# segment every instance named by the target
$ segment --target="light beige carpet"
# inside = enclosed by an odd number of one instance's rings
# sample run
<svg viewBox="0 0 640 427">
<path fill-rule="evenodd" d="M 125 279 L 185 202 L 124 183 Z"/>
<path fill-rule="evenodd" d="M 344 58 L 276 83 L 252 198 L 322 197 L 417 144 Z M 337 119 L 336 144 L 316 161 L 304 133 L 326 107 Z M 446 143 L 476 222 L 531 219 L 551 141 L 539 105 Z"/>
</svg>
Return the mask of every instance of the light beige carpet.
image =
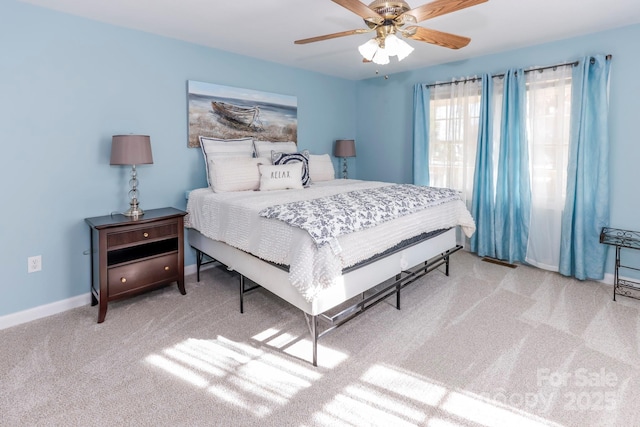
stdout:
<svg viewBox="0 0 640 427">
<path fill-rule="evenodd" d="M 640 315 L 640 301 L 621 297 L 613 303 L 609 286 L 593 282 L 581 282 L 525 266 L 512 269 L 485 262 L 467 252 L 453 255 L 450 278 L 436 270 L 404 290 L 402 311 L 385 302 L 320 340 L 318 369 L 310 365 L 311 343 L 302 313 L 261 289 L 245 297 L 245 315 L 238 312 L 237 277 L 221 268 L 206 270 L 197 284 L 194 276 L 187 276 L 187 296 L 180 295 L 175 285 L 110 305 L 104 324 L 96 324 L 97 308 L 88 306 L 0 331 L 0 426 L 405 426 L 640 426 Z"/>
</svg>

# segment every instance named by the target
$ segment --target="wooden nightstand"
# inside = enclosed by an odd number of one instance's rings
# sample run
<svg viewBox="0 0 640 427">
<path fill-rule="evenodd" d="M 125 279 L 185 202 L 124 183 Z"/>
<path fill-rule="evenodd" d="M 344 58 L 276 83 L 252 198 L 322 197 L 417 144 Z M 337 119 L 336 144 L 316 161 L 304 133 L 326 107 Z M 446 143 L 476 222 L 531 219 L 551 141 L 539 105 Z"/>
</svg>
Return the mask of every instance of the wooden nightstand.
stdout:
<svg viewBox="0 0 640 427">
<path fill-rule="evenodd" d="M 184 233 L 183 218 L 187 212 L 172 208 L 145 210 L 144 215 L 135 220 L 120 214 L 89 218 L 84 219 L 90 228 L 91 251 L 92 305 L 99 305 L 98 324 L 105 320 L 108 302 L 128 297 L 176 281 L 181 294 L 186 294 L 184 283 Z"/>
</svg>

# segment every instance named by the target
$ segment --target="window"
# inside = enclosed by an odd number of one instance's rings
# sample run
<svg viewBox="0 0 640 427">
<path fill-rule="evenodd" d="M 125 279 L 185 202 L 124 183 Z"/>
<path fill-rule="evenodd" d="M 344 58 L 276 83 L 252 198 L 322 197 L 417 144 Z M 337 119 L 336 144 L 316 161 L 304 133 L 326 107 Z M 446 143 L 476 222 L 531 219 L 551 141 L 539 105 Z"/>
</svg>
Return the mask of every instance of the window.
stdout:
<svg viewBox="0 0 640 427">
<path fill-rule="evenodd" d="M 529 154 L 529 171 L 532 203 L 526 261 L 541 268 L 557 271 L 559 264 L 561 217 L 566 195 L 568 151 L 571 107 L 571 66 L 560 66 L 543 70 L 526 72 L 527 93 L 526 102 L 527 135 Z M 438 85 L 431 89 L 430 105 L 429 166 L 430 185 L 453 188 L 460 191 L 467 206 L 471 206 L 480 110 L 481 80 L 472 79 L 463 83 Z M 494 186 L 497 175 L 503 90 L 502 79 L 494 78 L 492 119 L 494 124 L 493 163 Z"/>
<path fill-rule="evenodd" d="M 463 83 L 442 85 L 437 86 L 431 90 L 430 113 L 429 162 L 430 184 L 432 186 L 453 188 L 461 192 L 463 200 L 470 206 L 473 184 L 480 108 L 481 84 L 481 79 L 472 79 Z"/>
</svg>

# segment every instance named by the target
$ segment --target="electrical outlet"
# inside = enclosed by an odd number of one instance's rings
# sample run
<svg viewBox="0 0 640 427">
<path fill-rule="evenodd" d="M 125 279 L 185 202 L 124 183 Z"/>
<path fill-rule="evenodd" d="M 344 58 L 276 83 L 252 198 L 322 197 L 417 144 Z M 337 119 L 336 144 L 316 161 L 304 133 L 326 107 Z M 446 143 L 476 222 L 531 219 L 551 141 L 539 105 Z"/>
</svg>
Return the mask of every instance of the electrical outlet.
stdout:
<svg viewBox="0 0 640 427">
<path fill-rule="evenodd" d="M 41 271 L 42 269 L 42 260 L 40 255 L 29 257 L 28 258 L 28 273 L 32 273 L 34 272 Z"/>
</svg>

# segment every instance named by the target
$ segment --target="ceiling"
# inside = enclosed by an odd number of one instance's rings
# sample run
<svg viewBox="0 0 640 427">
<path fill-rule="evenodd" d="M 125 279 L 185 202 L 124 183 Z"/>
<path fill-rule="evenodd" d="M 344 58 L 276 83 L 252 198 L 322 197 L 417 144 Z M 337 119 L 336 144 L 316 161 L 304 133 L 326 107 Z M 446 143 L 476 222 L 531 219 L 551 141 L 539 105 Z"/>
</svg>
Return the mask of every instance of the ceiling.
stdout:
<svg viewBox="0 0 640 427">
<path fill-rule="evenodd" d="M 462 49 L 453 50 L 411 40 L 407 40 L 416 50 L 400 63 L 394 57 L 388 65 L 364 64 L 356 47 L 373 37 L 373 33 L 348 36 L 304 45 L 294 45 L 294 40 L 365 27 L 363 20 L 353 13 L 330 0 L 55 0 L 21 0 L 24 2 L 124 27 L 143 31 L 295 67 L 353 80 L 375 77 L 376 72 L 390 74 L 538 44 L 628 25 L 640 22 L 640 0 L 527 0 L 495 0 L 422 22 L 417 25 L 472 38 L 471 43 Z M 428 0 L 406 0 L 413 7 L 419 6 Z"/>
</svg>

